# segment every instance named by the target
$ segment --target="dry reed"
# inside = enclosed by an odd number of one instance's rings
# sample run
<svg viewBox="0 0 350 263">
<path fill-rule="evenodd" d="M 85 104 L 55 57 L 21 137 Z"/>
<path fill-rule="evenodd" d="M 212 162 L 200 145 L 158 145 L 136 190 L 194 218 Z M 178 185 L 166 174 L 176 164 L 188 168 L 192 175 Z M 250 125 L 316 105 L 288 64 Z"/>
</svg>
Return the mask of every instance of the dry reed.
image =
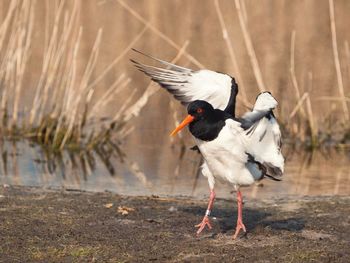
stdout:
<svg viewBox="0 0 350 263">
<path fill-rule="evenodd" d="M 170 38 L 151 24 L 125 2 L 126 1 L 121 0 L 117 0 L 117 2 L 131 14 L 135 18 L 146 26 L 147 26 L 157 35 L 178 51 L 182 50 L 181 49 L 181 46 L 176 43 Z M 204 68 L 204 65 L 200 63 L 200 62 L 187 52 L 185 51 L 184 55 L 194 64 L 200 68 Z"/>
<path fill-rule="evenodd" d="M 1 129 L 2 135 L 8 138 L 26 137 L 39 143 L 49 150 L 60 151 L 67 148 L 77 150 L 92 149 L 98 147 L 108 147 L 115 144 L 111 141 L 111 133 L 114 132 L 114 138 L 125 137 L 130 128 L 119 129 L 131 116 L 127 118 L 125 112 L 134 98 L 135 89 L 133 90 L 128 100 L 116 108 L 113 118 L 102 118 L 101 113 L 119 92 L 125 90 L 131 81 L 122 74 L 103 92 L 99 99 L 94 98 L 97 85 L 106 75 L 127 53 L 130 49 L 141 37 L 148 28 L 147 25 L 116 58 L 93 80 L 101 46 L 103 32 L 102 27 L 98 30 L 95 41 L 90 51 L 90 55 L 85 65 L 78 62 L 78 54 L 81 48 L 83 29 L 77 21 L 82 8 L 82 1 L 70 2 L 61 0 L 54 9 L 53 14 L 49 15 L 51 4 L 47 1 L 45 5 L 45 27 L 44 46 L 42 52 L 41 72 L 36 82 L 30 84 L 34 89 L 31 100 L 23 97 L 30 66 L 30 55 L 33 49 L 32 40 L 36 16 L 35 9 L 36 1 L 10 1 L 6 15 L 0 26 L 0 91 Z M 145 105 L 138 104 L 139 110 Z M 139 112 L 134 112 L 134 117 Z"/>
<path fill-rule="evenodd" d="M 299 101 L 301 101 L 301 95 L 299 85 L 296 77 L 295 70 L 295 47 L 296 31 L 294 30 L 292 32 L 291 39 L 291 43 L 290 66 L 290 71 L 291 81 L 293 86 L 295 90 L 296 98 Z M 305 116 L 305 112 L 301 104 L 299 108 L 298 109 L 300 108 L 300 113 L 304 118 Z M 295 114 L 290 114 L 293 115 Z"/>
<path fill-rule="evenodd" d="M 162 39 L 168 46 L 177 50 L 178 54 L 173 63 L 182 56 L 199 68 L 205 67 L 187 51 L 188 41 L 182 46 L 177 43 L 130 6 L 125 0 L 115 0 L 133 18 L 144 26 L 111 63 L 95 76 L 97 63 L 102 43 L 103 31 L 102 27 L 97 33 L 94 44 L 90 51 L 90 55 L 85 65 L 81 65 L 79 59 L 84 31 L 78 22 L 82 1 L 57 1 L 53 9 L 49 0 L 45 2 L 45 19 L 42 56 L 41 73 L 36 83 L 30 83 L 34 88 L 33 99 L 24 98 L 27 74 L 29 74 L 30 54 L 33 47 L 32 39 L 35 25 L 37 1 L 10 1 L 0 28 L 0 113 L 2 133 L 11 136 L 23 135 L 36 140 L 57 150 L 84 146 L 90 149 L 109 140 L 111 136 L 123 138 L 133 131 L 133 127 L 125 125 L 129 120 L 138 115 L 149 99 L 159 88 L 154 85 L 149 84 L 140 98 L 135 98 L 135 91 L 129 92 L 129 96 L 111 113 L 109 118 L 103 118 L 102 113 L 116 96 L 126 91 L 131 80 L 123 73 L 115 78 L 100 97 L 96 99 L 97 87 L 128 53 L 131 48 L 141 41 L 146 32 L 154 34 Z M 349 117 L 348 106 L 349 98 L 344 90 L 344 86 L 337 43 L 333 0 L 329 0 L 329 7 L 333 54 L 337 76 L 339 96 L 325 96 L 313 97 L 310 90 L 305 89 L 299 82 L 296 73 L 295 51 L 296 47 L 296 31 L 292 31 L 289 73 L 295 96 L 290 100 L 294 105 L 289 104 L 291 111 L 279 117 L 285 132 L 295 139 L 317 146 L 320 134 L 325 132 L 320 124 L 325 121 L 313 112 L 315 101 L 327 101 L 341 104 L 345 120 L 340 124 L 344 129 L 344 139 L 349 128 L 348 121 Z M 254 77 L 261 91 L 266 89 L 262 74 L 254 48 L 252 36 L 247 25 L 249 18 L 244 2 L 239 0 L 234 1 L 236 12 L 232 11 L 237 16 Z M 234 75 L 238 80 L 242 92 L 244 105 L 250 106 L 247 97 L 248 87 L 242 83 L 248 83 L 242 78 L 236 56 L 238 51 L 232 42 L 218 0 L 214 0 L 214 4 L 223 37 L 234 68 Z M 344 41 L 347 66 L 350 65 L 349 45 Z M 309 83 L 308 88 L 312 86 L 312 74 Z"/>
<path fill-rule="evenodd" d="M 228 49 L 229 54 L 233 65 L 234 70 L 234 74 L 237 79 L 238 83 L 243 87 L 239 90 L 242 91 L 243 99 L 243 103 L 244 103 L 249 107 L 253 106 L 248 102 L 246 93 L 245 89 L 244 89 L 243 79 L 241 76 L 237 59 L 234 50 L 233 44 L 229 35 L 228 32 L 222 13 L 221 8 L 220 10 L 219 0 L 215 0 L 214 2 L 216 10 L 222 30 L 222 35 Z"/>
<path fill-rule="evenodd" d="M 263 80 L 261 71 L 258 62 L 257 58 L 252 41 L 250 35 L 248 28 L 245 21 L 243 12 L 241 8 L 241 5 L 239 0 L 235 0 L 235 4 L 240 24 L 244 39 L 245 43 L 251 63 L 256 80 L 260 91 L 266 91 L 265 85 Z"/>
<path fill-rule="evenodd" d="M 333 0 L 329 0 L 329 7 L 330 21 L 332 40 L 333 53 L 335 66 L 336 70 L 338 87 L 339 93 L 342 99 L 343 99 L 342 104 L 343 109 L 344 113 L 344 119 L 345 121 L 349 121 L 349 112 L 346 100 L 345 99 L 344 87 L 343 82 L 342 74 L 340 64 L 338 48 L 337 41 L 336 29 L 335 20 L 334 8 L 334 4 Z"/>
</svg>

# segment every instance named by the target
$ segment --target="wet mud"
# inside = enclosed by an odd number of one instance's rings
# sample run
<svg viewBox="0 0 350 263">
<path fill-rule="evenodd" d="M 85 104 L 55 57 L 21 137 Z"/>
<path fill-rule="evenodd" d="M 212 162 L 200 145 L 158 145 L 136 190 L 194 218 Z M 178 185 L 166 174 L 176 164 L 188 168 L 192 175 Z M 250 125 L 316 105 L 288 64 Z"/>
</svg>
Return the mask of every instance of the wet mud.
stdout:
<svg viewBox="0 0 350 263">
<path fill-rule="evenodd" d="M 160 197 L 156 196 L 134 197 L 122 196 L 111 193 L 96 193 L 24 187 L 0 186 L 0 262 L 187 262 L 350 262 L 350 197 L 313 197 L 261 200 L 246 199 L 243 214 L 248 233 L 235 240 L 232 239 L 237 215 L 235 201 L 219 199 L 215 202 L 212 218 L 213 229 L 204 231 L 202 235 L 196 237 L 194 225 L 200 222 L 206 207 L 206 200 L 191 199 L 184 197 Z"/>
</svg>

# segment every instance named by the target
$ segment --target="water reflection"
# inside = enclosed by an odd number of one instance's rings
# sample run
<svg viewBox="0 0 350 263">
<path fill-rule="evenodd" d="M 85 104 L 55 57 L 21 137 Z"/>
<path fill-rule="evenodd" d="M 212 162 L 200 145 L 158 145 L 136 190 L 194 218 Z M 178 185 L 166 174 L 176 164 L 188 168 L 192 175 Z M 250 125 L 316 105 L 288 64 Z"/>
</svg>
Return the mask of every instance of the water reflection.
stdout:
<svg viewBox="0 0 350 263">
<path fill-rule="evenodd" d="M 195 152 L 188 150 L 184 143 L 174 145 L 170 142 L 166 145 L 151 146 L 145 143 L 131 148 L 125 147 L 126 151 L 121 151 L 120 146 L 99 148 L 95 151 L 90 151 L 75 153 L 65 151 L 60 154 L 52 154 L 41 147 L 25 141 L 10 142 L 5 140 L 0 146 L 1 153 L 0 164 L 0 184 L 40 186 L 58 188 L 94 191 L 112 191 L 120 194 L 137 195 L 183 195 L 197 197 L 203 197 L 207 195 L 208 187 L 206 179 L 198 173 L 201 162 L 200 155 Z M 250 198 L 265 198 L 291 196 L 316 195 L 350 195 L 349 153 L 330 151 L 307 152 L 288 149 L 284 152 L 287 157 L 285 176 L 282 182 L 276 182 L 265 180 L 251 187 L 244 189 L 245 195 Z M 224 198 L 234 198 L 232 186 L 217 184 L 217 190 L 218 196 Z"/>
<path fill-rule="evenodd" d="M 77 189 L 93 191 L 102 191 L 106 190 L 117 191 L 121 188 L 125 188 L 126 184 L 136 178 L 146 188 L 148 184 L 145 176 L 139 169 L 137 164 L 125 159 L 125 154 L 115 145 L 111 147 L 102 146 L 90 151 L 73 152 L 71 151 L 64 151 L 60 153 L 53 153 L 38 145 L 33 144 L 27 141 L 2 141 L 0 145 L 1 156 L 0 165 L 0 184 L 39 186 L 70 189 Z"/>
</svg>

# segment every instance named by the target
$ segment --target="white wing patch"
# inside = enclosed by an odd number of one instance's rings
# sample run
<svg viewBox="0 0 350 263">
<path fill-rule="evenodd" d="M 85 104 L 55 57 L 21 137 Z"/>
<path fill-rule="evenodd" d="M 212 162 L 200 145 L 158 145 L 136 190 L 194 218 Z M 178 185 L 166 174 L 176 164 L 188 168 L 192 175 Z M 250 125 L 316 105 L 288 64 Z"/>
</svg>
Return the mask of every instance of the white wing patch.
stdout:
<svg viewBox="0 0 350 263">
<path fill-rule="evenodd" d="M 231 92 L 231 85 L 232 79 L 230 76 L 212 71 L 208 70 L 201 70 L 194 73 L 189 81 L 189 85 L 186 87 L 193 101 L 198 99 L 200 100 L 204 100 L 211 104 L 216 109 L 224 110 L 228 104 Z"/>
<path fill-rule="evenodd" d="M 266 164 L 271 167 L 279 169 L 282 174 L 284 171 L 284 158 L 281 152 L 281 134 L 279 126 L 276 119 L 273 115 L 272 110 L 277 106 L 277 102 L 270 93 L 264 92 L 258 96 L 252 112 L 246 114 L 242 117 L 252 115 L 256 112 L 266 111 L 267 115 L 260 120 L 247 132 L 248 138 L 247 145 L 249 154 L 253 155 L 254 159 L 262 164 Z"/>
<path fill-rule="evenodd" d="M 197 100 L 204 100 L 211 104 L 216 109 L 224 110 L 229 103 L 231 92 L 232 78 L 228 75 L 208 70 L 193 71 L 189 69 L 182 67 L 157 59 L 156 60 L 169 68 L 162 68 L 146 65 L 132 60 L 136 67 L 147 75 L 173 95 L 178 100 L 183 104 L 187 105 L 191 102 Z"/>
<path fill-rule="evenodd" d="M 253 111 L 258 110 L 270 110 L 276 108 L 278 104 L 275 98 L 268 92 L 263 92 L 259 94 L 254 105 Z"/>
<path fill-rule="evenodd" d="M 266 163 L 280 169 L 283 174 L 284 168 L 284 159 L 281 153 L 280 144 L 280 137 L 281 135 L 279 127 L 275 118 L 271 116 L 271 119 L 265 118 L 261 119 L 255 129 L 252 133 L 248 135 L 248 140 L 247 147 L 250 154 L 254 156 L 255 160 L 262 164 Z"/>
</svg>

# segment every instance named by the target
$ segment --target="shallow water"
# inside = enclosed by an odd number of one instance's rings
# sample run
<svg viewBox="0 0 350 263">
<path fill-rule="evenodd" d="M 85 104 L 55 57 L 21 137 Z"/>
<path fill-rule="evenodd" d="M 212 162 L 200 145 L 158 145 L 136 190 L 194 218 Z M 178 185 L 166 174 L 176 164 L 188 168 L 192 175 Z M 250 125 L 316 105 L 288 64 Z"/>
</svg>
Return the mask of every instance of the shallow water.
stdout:
<svg viewBox="0 0 350 263">
<path fill-rule="evenodd" d="M 31 145 L 27 142 L 3 142 L 1 148 L 0 173 L 0 183 L 12 185 L 43 186 L 43 187 L 93 191 L 99 192 L 110 191 L 120 194 L 133 195 L 164 195 L 177 196 L 181 195 L 202 198 L 208 195 L 208 185 L 206 180 L 198 171 L 201 160 L 200 155 L 168 140 L 169 143 L 154 145 L 147 143 L 139 143 L 137 147 L 124 145 L 125 155 L 123 159 L 116 153 L 103 154 L 94 152 L 89 154 L 74 154 L 65 152 L 60 156 L 48 156 L 40 147 Z M 325 152 L 298 152 L 285 149 L 287 160 L 283 181 L 277 182 L 266 179 L 253 186 L 243 189 L 244 196 L 251 198 L 281 198 L 289 196 L 340 195 L 350 195 L 349 153 Z M 216 188 L 218 197 L 227 198 L 234 198 L 233 186 L 219 183 Z"/>
</svg>

